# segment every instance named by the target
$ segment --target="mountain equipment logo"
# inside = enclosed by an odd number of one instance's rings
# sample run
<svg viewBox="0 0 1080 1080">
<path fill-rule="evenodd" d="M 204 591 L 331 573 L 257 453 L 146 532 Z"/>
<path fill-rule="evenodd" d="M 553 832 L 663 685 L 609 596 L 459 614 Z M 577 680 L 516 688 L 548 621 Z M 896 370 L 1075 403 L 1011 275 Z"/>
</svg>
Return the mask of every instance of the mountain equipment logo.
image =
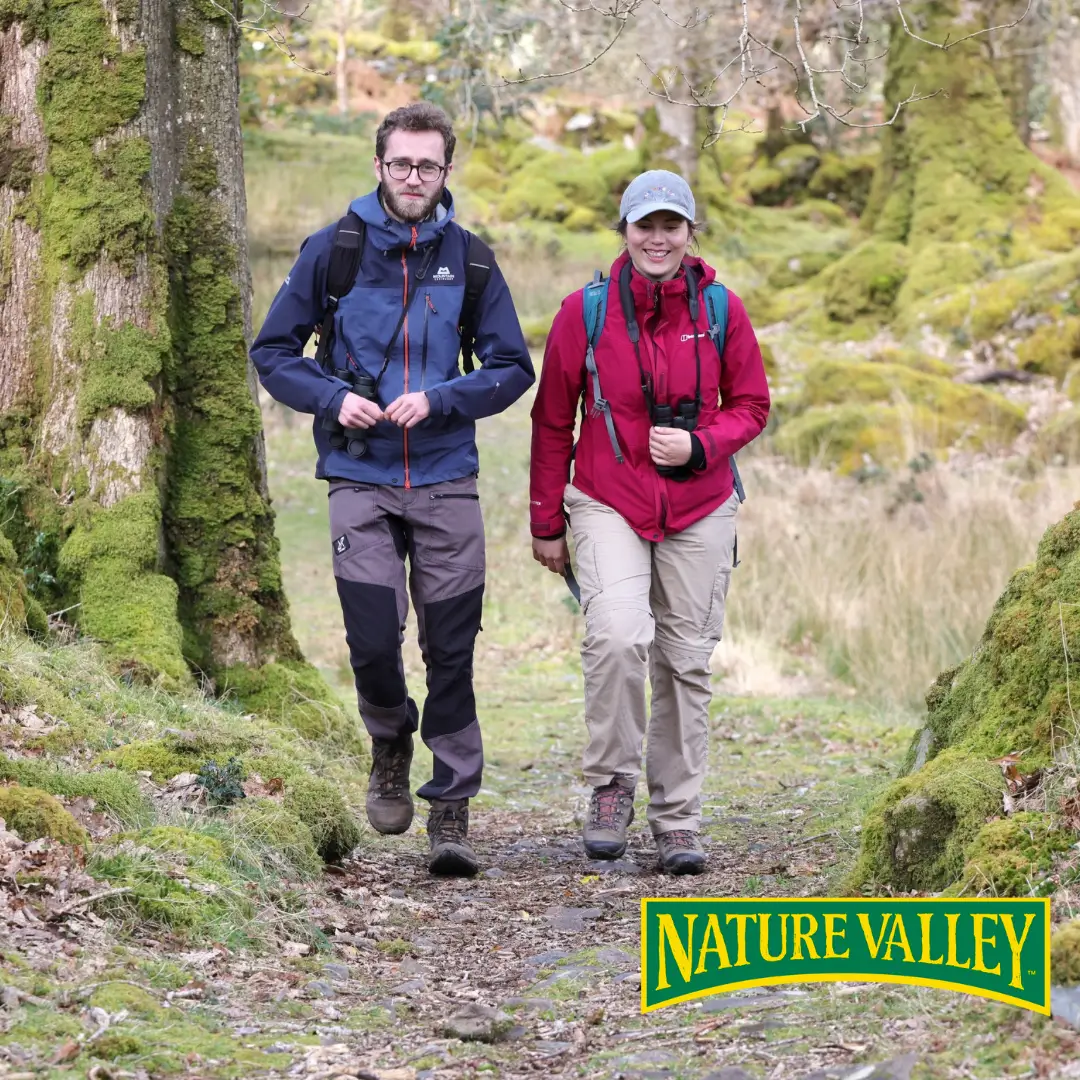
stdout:
<svg viewBox="0 0 1080 1080">
<path fill-rule="evenodd" d="M 1050 901 L 1043 898 L 906 898 L 642 899 L 641 904 L 641 1004 L 643 1012 L 716 993 L 754 986 L 823 981 L 882 982 L 938 987 L 987 998 L 1050 1015 Z"/>
<path fill-rule="evenodd" d="M 450 268 L 443 266 L 445 267 L 440 267 L 434 275 L 432 280 L 438 282 L 451 282 L 455 280 L 455 275 L 448 269 Z"/>
</svg>

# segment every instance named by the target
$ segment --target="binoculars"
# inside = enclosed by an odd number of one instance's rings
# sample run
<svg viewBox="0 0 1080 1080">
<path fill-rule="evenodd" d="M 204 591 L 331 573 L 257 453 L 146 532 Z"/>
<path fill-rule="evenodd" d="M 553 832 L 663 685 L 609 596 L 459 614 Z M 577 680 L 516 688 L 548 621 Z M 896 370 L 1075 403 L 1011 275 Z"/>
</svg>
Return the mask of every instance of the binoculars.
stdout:
<svg viewBox="0 0 1080 1080">
<path fill-rule="evenodd" d="M 326 417 L 323 427 L 329 432 L 329 444 L 335 449 L 345 449 L 349 456 L 355 459 L 363 458 L 368 450 L 366 429 L 344 428 L 336 417 Z M 369 375 L 348 369 L 335 369 L 333 374 L 349 384 L 351 392 L 368 400 L 376 400 L 376 380 Z"/>
<path fill-rule="evenodd" d="M 699 412 L 698 404 L 694 401 L 682 401 L 675 407 L 665 404 L 654 404 L 652 408 L 652 421 L 654 427 L 670 427 L 691 432 L 695 429 Z M 656 465 L 659 475 L 670 476 L 681 472 L 682 467 L 674 466 L 662 466 Z"/>
</svg>

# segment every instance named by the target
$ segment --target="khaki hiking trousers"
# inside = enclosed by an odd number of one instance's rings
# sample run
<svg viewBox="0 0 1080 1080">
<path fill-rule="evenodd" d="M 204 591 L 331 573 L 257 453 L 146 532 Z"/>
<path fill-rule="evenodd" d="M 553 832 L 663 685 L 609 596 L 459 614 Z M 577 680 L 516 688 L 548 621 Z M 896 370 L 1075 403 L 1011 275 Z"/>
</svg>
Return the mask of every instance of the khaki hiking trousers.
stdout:
<svg viewBox="0 0 1080 1080">
<path fill-rule="evenodd" d="M 657 543 L 641 539 L 619 513 L 568 484 L 563 495 L 573 537 L 586 631 L 581 647 L 588 741 L 583 757 L 584 778 L 592 787 L 618 782 L 633 788 L 640 776 L 642 745 L 647 736 L 645 771 L 650 799 L 646 815 L 653 835 L 679 829 L 698 830 L 701 816 L 700 794 L 707 768 L 709 703 L 711 699 L 709 659 L 722 634 L 726 598 L 734 556 L 738 499 L 735 494 L 709 516 Z M 651 684 L 651 717 L 646 712 L 646 674 Z"/>
</svg>

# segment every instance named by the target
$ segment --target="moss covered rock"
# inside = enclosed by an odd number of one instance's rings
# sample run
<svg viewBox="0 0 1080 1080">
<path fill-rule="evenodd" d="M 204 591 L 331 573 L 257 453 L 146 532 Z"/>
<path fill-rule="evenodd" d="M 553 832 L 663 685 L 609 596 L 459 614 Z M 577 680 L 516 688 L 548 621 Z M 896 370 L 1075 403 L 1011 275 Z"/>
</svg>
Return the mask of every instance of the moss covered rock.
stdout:
<svg viewBox="0 0 1080 1080">
<path fill-rule="evenodd" d="M 830 320 L 841 323 L 851 323 L 862 317 L 871 316 L 879 320 L 888 319 L 900 289 L 907 277 L 909 253 L 905 245 L 896 242 L 875 240 L 866 242 L 839 259 L 821 275 L 825 312 Z"/>
<path fill-rule="evenodd" d="M 797 199 L 806 193 L 809 184 L 821 161 L 819 153 L 813 145 L 806 143 L 797 143 L 785 147 L 771 159 L 762 157 L 747 174 L 744 182 L 751 199 L 756 205 L 769 206 L 781 206 Z"/>
<path fill-rule="evenodd" d="M 219 689 L 237 701 L 243 708 L 309 740 L 337 747 L 363 759 L 368 752 L 366 739 L 359 737 L 359 722 L 348 715 L 342 704 L 316 669 L 304 661 L 280 661 L 257 667 L 239 665 L 226 669 L 216 681 Z"/>
<path fill-rule="evenodd" d="M 1048 766 L 1074 729 L 1066 658 L 1080 650 L 1080 505 L 1044 533 L 1034 563 L 1015 572 L 995 605 L 978 647 L 964 663 L 939 675 L 927 695 L 927 721 L 910 746 L 902 770 L 906 774 L 889 786 L 865 820 L 856 883 L 876 887 L 942 889 L 956 880 L 967 865 L 1006 886 L 1017 883 L 1025 859 L 1041 866 L 1063 840 L 1041 819 L 1039 844 L 1026 833 L 1017 837 L 1011 824 L 980 835 L 987 817 L 998 814 L 1003 786 L 995 759 L 1017 753 L 1025 774 Z M 900 819 L 908 829 L 919 827 L 918 838 L 936 837 L 939 847 L 922 847 L 924 862 L 918 866 L 896 854 Z M 1016 858 L 1001 853 L 1010 837 L 1019 853 Z"/>
<path fill-rule="evenodd" d="M 64 844 L 85 845 L 89 841 L 86 832 L 56 798 L 40 788 L 16 786 L 0 787 L 0 817 L 5 821 L 7 828 L 26 841 L 48 838 Z"/>
<path fill-rule="evenodd" d="M 231 829 L 240 842 L 251 847 L 263 865 L 285 876 L 314 877 L 322 870 L 322 862 L 311 829 L 294 814 L 277 802 L 268 798 L 249 798 L 230 809 L 227 821 Z"/>
<path fill-rule="evenodd" d="M 860 852 L 849 883 L 851 891 L 877 891 L 886 885 L 899 890 L 939 890 L 953 882 L 962 873 L 970 846 L 989 816 L 1000 810 L 1004 786 L 999 768 L 980 757 L 951 749 L 940 754 L 915 773 L 894 782 L 873 805 L 863 821 Z"/>
<path fill-rule="evenodd" d="M 1057 929 L 1052 936 L 1050 952 L 1052 981 L 1057 985 L 1072 986 L 1080 984 L 1080 917 Z"/>
<path fill-rule="evenodd" d="M 0 530 L 0 612 L 7 619 L 11 629 L 44 633 L 48 631 L 48 621 L 45 611 L 28 591 L 16 551 L 9 539 Z"/>
<path fill-rule="evenodd" d="M 1050 815 L 1034 812 L 1022 812 L 985 824 L 978 832 L 967 851 L 967 859 L 961 877 L 949 890 L 950 895 L 1026 896 L 1035 891 L 1039 881 L 1052 867 L 1055 856 L 1070 849 L 1077 839 L 1073 833 L 1058 826 Z"/>
<path fill-rule="evenodd" d="M 807 192 L 816 198 L 827 200 L 841 207 L 849 213 L 859 215 L 865 208 L 878 159 L 877 155 L 863 154 L 844 156 L 826 152 L 821 158 L 819 166 L 812 172 L 807 185 Z"/>
<path fill-rule="evenodd" d="M 283 807 L 309 828 L 319 855 L 328 862 L 339 862 L 355 849 L 361 838 L 360 827 L 337 788 L 327 780 L 310 776 L 298 775 L 286 781 Z"/>
<path fill-rule="evenodd" d="M 1080 316 L 1067 316 L 1037 328 L 1031 336 L 1021 343 L 1017 349 L 1017 356 L 1021 366 L 1027 370 L 1052 376 L 1059 382 L 1063 382 L 1067 373 L 1080 358 Z"/>
<path fill-rule="evenodd" d="M 134 777 L 109 769 L 83 772 L 61 767 L 36 758 L 11 758 L 0 751 L 0 780 L 14 781 L 22 785 L 39 788 L 54 795 L 92 798 L 100 810 L 114 815 L 126 824 L 133 824 L 145 818 L 149 809 Z"/>
</svg>

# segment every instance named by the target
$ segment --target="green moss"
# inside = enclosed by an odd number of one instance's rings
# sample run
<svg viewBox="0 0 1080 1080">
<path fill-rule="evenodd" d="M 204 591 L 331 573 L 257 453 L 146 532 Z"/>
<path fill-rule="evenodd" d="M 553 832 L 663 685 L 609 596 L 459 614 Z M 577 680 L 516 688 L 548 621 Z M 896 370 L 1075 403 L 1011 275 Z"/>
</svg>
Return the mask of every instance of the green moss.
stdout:
<svg viewBox="0 0 1080 1080">
<path fill-rule="evenodd" d="M 103 1060 L 112 1061 L 122 1057 L 139 1055 L 144 1057 L 151 1051 L 151 1045 L 133 1034 L 116 1032 L 111 1034 L 107 1033 L 94 1041 L 89 1048 L 89 1052 L 92 1057 Z"/>
<path fill-rule="evenodd" d="M 178 48 L 194 56 L 202 56 L 205 52 L 205 41 L 202 27 L 196 21 L 185 18 L 179 18 L 176 23 L 176 41 Z"/>
<path fill-rule="evenodd" d="M 1032 335 L 1017 347 L 1017 357 L 1023 369 L 1053 376 L 1060 382 L 1075 362 L 1080 359 L 1080 317 L 1073 315 L 1052 322 L 1037 328 Z"/>
<path fill-rule="evenodd" d="M 113 320 L 107 319 L 98 325 L 95 318 L 93 294 L 86 292 L 78 297 L 73 306 L 69 346 L 81 372 L 77 413 L 80 424 L 86 425 L 97 415 L 112 407 L 133 411 L 153 405 L 157 396 L 153 382 L 161 374 L 169 349 L 168 331 L 148 332 L 128 322 L 114 329 Z"/>
<path fill-rule="evenodd" d="M 847 156 L 827 153 L 822 156 L 820 163 L 811 176 L 807 185 L 807 192 L 816 198 L 828 200 L 852 214 L 861 214 L 865 208 L 878 159 L 876 155 L 863 154 Z"/>
<path fill-rule="evenodd" d="M 109 981 L 95 990 L 89 1000 L 91 1006 L 100 1008 L 111 1014 L 126 1012 L 143 1020 L 157 1020 L 163 1018 L 164 1011 L 155 999 L 145 990 L 126 981 Z"/>
<path fill-rule="evenodd" d="M 805 143 L 797 143 L 786 147 L 770 160 L 762 158 L 744 177 L 745 186 L 754 204 L 764 206 L 781 206 L 804 195 L 811 179 L 820 165 L 820 155 L 813 146 Z"/>
<path fill-rule="evenodd" d="M 93 799 L 100 810 L 115 815 L 128 824 L 135 824 L 146 815 L 148 808 L 136 782 L 131 776 L 111 770 L 80 772 L 58 767 L 42 759 L 15 759 L 0 753 L 0 780 L 14 781 L 25 786 L 39 788 L 55 795 L 71 797 L 85 796 Z"/>
<path fill-rule="evenodd" d="M 861 317 L 872 316 L 878 319 L 888 318 L 901 287 L 906 279 L 909 256 L 906 248 L 902 244 L 886 241 L 868 241 L 842 257 L 820 275 L 824 291 L 824 309 L 830 320 L 842 323 L 850 323 Z"/>
<path fill-rule="evenodd" d="M 948 363 L 914 349 L 894 345 L 880 347 L 868 357 L 869 362 L 876 363 L 899 365 L 929 374 L 945 378 L 951 378 L 955 369 Z"/>
<path fill-rule="evenodd" d="M 1076 837 L 1067 830 L 1057 828 L 1049 815 L 1032 812 L 1020 812 L 1003 819 L 985 824 L 979 831 L 966 853 L 967 859 L 960 879 L 950 890 L 950 895 L 1024 896 L 1033 894 L 1039 881 L 1052 867 L 1055 856 L 1071 849 Z"/>
<path fill-rule="evenodd" d="M 154 780 L 163 783 L 182 773 L 196 773 L 209 758 L 230 756 L 250 748 L 251 740 L 222 733 L 184 733 L 166 735 L 156 740 L 138 740 L 101 754 L 97 760 L 129 772 L 150 772 Z"/>
<path fill-rule="evenodd" d="M 40 788 L 16 786 L 0 787 L 0 815 L 9 829 L 26 841 L 31 841 L 46 837 L 68 845 L 85 845 L 89 842 L 86 832 L 56 798 Z"/>
<path fill-rule="evenodd" d="M 19 558 L 10 540 L 0 530 L 0 619 L 6 619 L 13 630 L 47 633 L 48 627 L 47 615 L 35 599 L 27 590 L 25 577 L 19 564 Z"/>
<path fill-rule="evenodd" d="M 1065 645 L 1074 657 L 1080 648 L 1080 609 L 1075 602 L 1080 593 L 1080 510 L 1074 510 L 1042 536 L 1035 563 L 1017 571 L 996 603 L 979 645 L 971 657 L 956 669 L 942 673 L 927 699 L 932 754 L 952 746 L 987 760 L 1023 751 L 1022 769 L 1027 772 L 1049 765 L 1056 747 L 1073 731 L 1067 679 Z"/>
<path fill-rule="evenodd" d="M 961 243 L 937 243 L 929 242 L 918 249 L 911 259 L 907 276 L 897 295 L 897 306 L 902 309 L 926 296 L 955 290 L 957 286 L 977 281 L 996 268 L 994 261 L 972 245 Z"/>
<path fill-rule="evenodd" d="M 360 738 L 358 724 L 345 711 L 340 701 L 315 668 L 303 661 L 283 661 L 252 668 L 239 665 L 222 672 L 217 681 L 220 692 L 234 697 L 244 709 L 269 719 L 284 729 L 294 731 L 306 739 L 335 745 L 353 754 L 363 756 L 365 744 Z"/>
<path fill-rule="evenodd" d="M 768 286 L 773 289 L 786 289 L 816 276 L 839 259 L 844 252 L 837 249 L 818 249 L 799 253 L 776 260 L 768 278 Z"/>
<path fill-rule="evenodd" d="M 813 464 L 835 464 L 841 473 L 851 473 L 871 462 L 883 464 L 903 459 L 909 431 L 915 436 L 930 428 L 930 418 L 916 408 L 905 418 L 893 406 L 847 404 L 838 406 L 806 409 L 793 419 L 783 421 L 775 437 L 776 450 L 783 456 L 803 467 Z"/>
<path fill-rule="evenodd" d="M 304 775 L 298 775 L 285 783 L 284 809 L 293 814 L 310 829 L 318 852 L 326 862 L 338 862 L 347 856 L 358 844 L 361 838 L 360 828 L 345 803 L 339 791 L 329 782 L 323 779 Z"/>
<path fill-rule="evenodd" d="M 960 876 L 970 847 L 988 817 L 1000 809 L 1003 783 L 998 767 L 958 749 L 948 749 L 915 773 L 893 782 L 867 813 L 862 825 L 859 855 L 848 884 L 850 892 L 878 891 L 887 885 L 900 890 L 940 890 Z"/>
<path fill-rule="evenodd" d="M 190 679 L 182 652 L 182 634 L 176 614 L 178 589 L 173 579 L 157 571 L 159 535 L 161 520 L 157 492 L 152 490 L 129 496 L 106 510 L 91 504 L 83 508 L 80 521 L 60 552 L 60 571 L 80 583 L 79 625 L 84 632 L 106 644 L 115 660 L 123 667 L 151 679 L 160 674 L 177 686 Z"/>
<path fill-rule="evenodd" d="M 1022 432 L 1027 424 L 1024 410 L 999 394 L 982 387 L 959 384 L 941 376 L 930 374 L 902 365 L 883 363 L 825 360 L 810 365 L 805 374 L 802 401 L 807 407 L 858 402 L 884 402 L 900 400 L 925 408 L 934 417 L 942 432 L 937 444 L 946 445 L 972 431 L 979 445 L 1006 444 Z"/>
<path fill-rule="evenodd" d="M 312 830 L 294 814 L 272 799 L 264 798 L 249 798 L 229 810 L 228 825 L 236 837 L 255 852 L 262 863 L 268 870 L 283 876 L 297 875 L 302 878 L 313 878 L 321 872 L 323 863 L 318 852 Z"/>
<path fill-rule="evenodd" d="M 1039 430 L 1036 446 L 1039 454 L 1046 461 L 1057 464 L 1072 464 L 1080 462 L 1080 408 L 1075 406 L 1057 413 Z"/>
<path fill-rule="evenodd" d="M 1050 953 L 1052 979 L 1055 985 L 1072 986 L 1080 984 L 1080 919 L 1075 919 L 1056 930 L 1051 938 Z"/>
<path fill-rule="evenodd" d="M 0 31 L 7 31 L 14 22 L 18 21 L 21 25 L 21 36 L 23 45 L 27 45 L 35 40 L 46 36 L 47 23 L 46 0 L 0 0 Z"/>
<path fill-rule="evenodd" d="M 504 196 L 499 200 L 498 208 L 501 219 L 510 222 L 522 219 L 534 218 L 547 221 L 562 221 L 574 208 L 573 204 L 547 175 L 527 174 L 516 178 L 510 183 Z"/>
<path fill-rule="evenodd" d="M 248 382 L 248 364 L 236 250 L 228 241 L 229 231 L 221 204 L 210 194 L 217 186 L 216 168 L 210 151 L 193 140 L 186 149 L 183 191 L 177 196 L 166 226 L 171 298 L 173 353 L 166 376 L 176 415 L 169 464 L 165 522 L 176 564 L 180 618 L 186 629 L 185 652 L 202 670 L 215 670 L 215 641 L 237 639 L 285 659 L 298 659 L 299 651 L 289 629 L 272 514 L 261 474 L 261 417 Z"/>
</svg>

